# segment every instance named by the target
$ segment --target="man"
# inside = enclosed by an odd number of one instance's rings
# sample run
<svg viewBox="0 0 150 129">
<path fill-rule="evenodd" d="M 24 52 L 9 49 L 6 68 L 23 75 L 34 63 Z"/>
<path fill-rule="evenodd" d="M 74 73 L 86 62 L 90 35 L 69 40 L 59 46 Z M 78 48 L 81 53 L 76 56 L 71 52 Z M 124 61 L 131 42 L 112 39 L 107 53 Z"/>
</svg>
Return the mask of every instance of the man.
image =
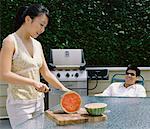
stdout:
<svg viewBox="0 0 150 129">
<path fill-rule="evenodd" d="M 117 96 L 132 97 L 146 97 L 146 93 L 145 88 L 141 85 L 136 83 L 136 80 L 137 82 L 139 75 L 140 77 L 140 71 L 137 67 L 133 66 L 132 67 L 131 65 L 127 67 L 125 78 L 125 82 L 118 82 L 112 83 L 107 89 L 106 88 L 102 94 L 97 94 L 94 96 Z"/>
</svg>

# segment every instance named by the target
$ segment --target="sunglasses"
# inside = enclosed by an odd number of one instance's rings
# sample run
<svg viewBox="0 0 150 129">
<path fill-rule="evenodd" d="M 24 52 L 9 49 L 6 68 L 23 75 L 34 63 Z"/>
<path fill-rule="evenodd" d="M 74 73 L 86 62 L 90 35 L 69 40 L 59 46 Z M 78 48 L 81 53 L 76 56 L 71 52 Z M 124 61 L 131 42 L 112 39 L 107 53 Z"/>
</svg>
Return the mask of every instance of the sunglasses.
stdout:
<svg viewBox="0 0 150 129">
<path fill-rule="evenodd" d="M 129 74 L 132 76 L 137 76 L 133 73 L 126 72 L 126 75 L 130 75 Z"/>
</svg>

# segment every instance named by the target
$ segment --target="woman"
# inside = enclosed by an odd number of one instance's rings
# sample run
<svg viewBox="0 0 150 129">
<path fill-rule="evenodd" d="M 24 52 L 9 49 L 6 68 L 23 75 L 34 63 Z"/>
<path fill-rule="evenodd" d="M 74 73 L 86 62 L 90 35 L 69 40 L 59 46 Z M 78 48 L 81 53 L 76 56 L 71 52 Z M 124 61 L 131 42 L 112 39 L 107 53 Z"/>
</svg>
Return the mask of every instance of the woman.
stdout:
<svg viewBox="0 0 150 129">
<path fill-rule="evenodd" d="M 35 4 L 35 5 L 26 6 L 19 9 L 16 18 L 16 31 L 6 37 L 3 41 L 3 45 L 1 49 L 0 56 L 0 78 L 5 81 L 8 82 L 9 86 L 7 92 L 8 95 L 6 105 L 7 111 L 10 121 L 12 128 L 14 128 L 21 123 L 25 121 L 34 117 L 35 116 L 44 112 L 44 106 L 43 93 L 50 91 L 46 84 L 40 82 L 40 73 L 46 81 L 56 88 L 65 91 L 69 91 L 69 89 L 65 88 L 53 75 L 49 70 L 44 57 L 41 45 L 35 38 L 36 38 L 45 31 L 45 29 L 48 23 L 49 16 L 49 11 L 42 5 Z"/>
</svg>

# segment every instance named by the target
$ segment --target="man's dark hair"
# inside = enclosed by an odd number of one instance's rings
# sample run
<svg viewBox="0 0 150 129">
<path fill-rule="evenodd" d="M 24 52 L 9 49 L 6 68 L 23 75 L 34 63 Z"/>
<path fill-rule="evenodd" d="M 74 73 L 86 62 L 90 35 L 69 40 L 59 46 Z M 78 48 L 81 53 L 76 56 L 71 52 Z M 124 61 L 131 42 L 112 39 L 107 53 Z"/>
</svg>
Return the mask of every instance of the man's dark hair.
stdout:
<svg viewBox="0 0 150 129">
<path fill-rule="evenodd" d="M 136 76 L 140 76 L 140 69 L 136 66 L 132 65 L 128 65 L 126 72 L 126 74 L 128 70 L 132 70 L 136 71 Z"/>
</svg>

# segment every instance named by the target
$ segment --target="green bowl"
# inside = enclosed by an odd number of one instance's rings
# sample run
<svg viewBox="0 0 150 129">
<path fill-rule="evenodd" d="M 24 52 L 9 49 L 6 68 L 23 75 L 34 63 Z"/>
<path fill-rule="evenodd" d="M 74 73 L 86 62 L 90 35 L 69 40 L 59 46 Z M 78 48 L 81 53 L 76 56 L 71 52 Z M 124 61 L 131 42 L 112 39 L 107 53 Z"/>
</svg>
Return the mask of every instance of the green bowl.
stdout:
<svg viewBox="0 0 150 129">
<path fill-rule="evenodd" d="M 84 106 L 87 112 L 91 115 L 95 116 L 102 115 L 106 109 L 107 105 L 108 104 L 102 103 L 90 103 L 88 104 L 87 104 Z"/>
</svg>

